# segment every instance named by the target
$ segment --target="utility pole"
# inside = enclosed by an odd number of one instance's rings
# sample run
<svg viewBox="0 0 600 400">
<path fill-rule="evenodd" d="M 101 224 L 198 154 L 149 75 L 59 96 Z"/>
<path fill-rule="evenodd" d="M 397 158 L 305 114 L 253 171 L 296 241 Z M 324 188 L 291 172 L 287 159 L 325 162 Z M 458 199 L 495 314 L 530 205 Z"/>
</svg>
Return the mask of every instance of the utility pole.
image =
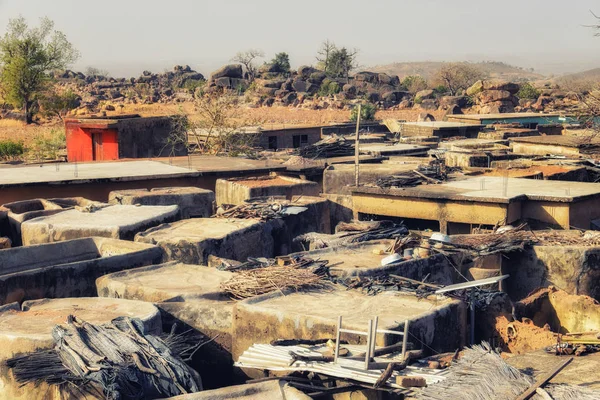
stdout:
<svg viewBox="0 0 600 400">
<path fill-rule="evenodd" d="M 360 170 L 359 172 L 360 167 L 359 160 L 360 151 L 359 146 L 359 134 L 361 115 L 361 104 L 359 104 L 358 107 L 355 142 L 355 186 L 358 187 L 359 185 L 359 178 Z"/>
</svg>

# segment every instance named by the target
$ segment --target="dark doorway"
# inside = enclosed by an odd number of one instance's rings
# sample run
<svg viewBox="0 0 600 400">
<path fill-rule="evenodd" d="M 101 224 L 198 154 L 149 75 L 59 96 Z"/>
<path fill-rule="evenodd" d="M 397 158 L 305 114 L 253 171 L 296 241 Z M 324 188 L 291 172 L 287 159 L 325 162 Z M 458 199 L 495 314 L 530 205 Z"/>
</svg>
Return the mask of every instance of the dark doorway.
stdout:
<svg viewBox="0 0 600 400">
<path fill-rule="evenodd" d="M 92 133 L 92 150 L 93 160 L 101 160 L 103 159 L 102 138 L 102 133 Z"/>
<path fill-rule="evenodd" d="M 278 146 L 277 145 L 277 137 L 275 136 L 269 136 L 268 139 L 268 149 L 275 150 L 277 150 Z"/>
</svg>

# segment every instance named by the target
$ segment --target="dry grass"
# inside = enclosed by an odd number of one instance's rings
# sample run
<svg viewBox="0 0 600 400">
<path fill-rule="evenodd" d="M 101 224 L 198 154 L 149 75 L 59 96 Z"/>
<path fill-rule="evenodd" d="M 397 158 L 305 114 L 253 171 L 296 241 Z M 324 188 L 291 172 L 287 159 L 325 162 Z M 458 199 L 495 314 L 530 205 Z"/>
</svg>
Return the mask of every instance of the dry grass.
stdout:
<svg viewBox="0 0 600 400">
<path fill-rule="evenodd" d="M 239 118 L 245 121 L 254 121 L 265 129 L 278 129 L 286 127 L 324 125 L 335 123 L 349 122 L 350 110 L 313 110 L 283 107 L 263 107 L 261 108 L 241 108 Z M 31 143 L 37 135 L 48 135 L 52 130 L 64 129 L 63 124 L 59 122 L 36 125 L 27 125 L 23 122 L 9 119 L 0 119 L 0 140 L 12 139 L 22 141 L 27 145 Z M 159 116 L 179 114 L 184 113 L 189 115 L 192 121 L 197 121 L 197 114 L 193 103 L 182 103 L 180 104 L 151 104 L 125 105 L 125 107 L 114 112 L 108 112 L 107 116 L 126 114 L 139 114 L 143 116 Z M 421 110 L 382 110 L 377 112 L 376 119 L 382 120 L 389 118 L 411 121 L 416 121 Z M 444 116 L 440 111 L 429 112 L 438 120 Z"/>
<path fill-rule="evenodd" d="M 26 146 L 32 143 L 37 136 L 46 136 L 50 135 L 52 131 L 60 130 L 64 130 L 64 125 L 59 122 L 50 124 L 34 125 L 36 124 L 28 125 L 21 121 L 6 119 L 0 119 L 0 140 L 7 140 L 9 139 L 23 142 Z"/>
<path fill-rule="evenodd" d="M 274 129 L 289 126 L 324 125 L 332 123 L 339 123 L 348 122 L 350 117 L 350 111 L 330 109 L 322 110 L 315 110 L 287 107 L 263 107 L 259 108 L 241 108 L 239 117 L 247 121 L 257 121 L 266 129 Z M 107 113 L 107 115 L 132 114 L 139 114 L 145 116 L 154 116 L 178 114 L 184 112 L 190 115 L 191 119 L 195 121 L 195 106 L 189 102 L 178 105 L 155 104 L 149 105 L 127 105 L 121 110 Z M 416 121 L 418 116 L 423 111 L 419 110 L 382 110 L 377 112 L 376 118 L 381 120 L 389 118 L 411 121 Z M 430 113 L 438 120 L 444 116 L 442 112 L 435 111 Z"/>
</svg>

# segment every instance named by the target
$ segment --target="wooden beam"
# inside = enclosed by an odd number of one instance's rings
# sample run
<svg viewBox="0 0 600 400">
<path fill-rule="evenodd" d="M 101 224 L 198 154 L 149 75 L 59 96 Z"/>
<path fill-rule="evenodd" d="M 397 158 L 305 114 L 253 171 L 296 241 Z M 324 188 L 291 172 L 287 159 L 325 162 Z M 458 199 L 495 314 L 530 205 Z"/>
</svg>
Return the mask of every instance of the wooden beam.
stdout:
<svg viewBox="0 0 600 400">
<path fill-rule="evenodd" d="M 526 400 L 535 394 L 537 389 L 543 387 L 547 383 L 555 376 L 564 368 L 573 361 L 573 356 L 556 367 L 548 373 L 544 375 L 539 379 L 526 391 L 515 399 L 518 400 Z"/>
</svg>

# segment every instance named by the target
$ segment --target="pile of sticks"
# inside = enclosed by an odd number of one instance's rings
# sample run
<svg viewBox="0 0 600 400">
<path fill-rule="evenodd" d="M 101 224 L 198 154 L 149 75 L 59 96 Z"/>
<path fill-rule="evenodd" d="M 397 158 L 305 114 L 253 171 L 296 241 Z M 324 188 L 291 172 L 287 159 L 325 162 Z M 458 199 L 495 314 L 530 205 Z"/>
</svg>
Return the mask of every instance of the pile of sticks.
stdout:
<svg viewBox="0 0 600 400">
<path fill-rule="evenodd" d="M 339 138 L 334 136 L 320 141 L 311 145 L 300 148 L 297 151 L 297 155 L 305 158 L 309 158 L 313 159 L 318 158 L 326 158 L 353 155 L 355 151 L 353 143 L 342 138 Z"/>
<path fill-rule="evenodd" d="M 259 219 L 265 221 L 280 218 L 282 218 L 284 209 L 289 206 L 289 202 L 253 202 L 239 205 L 222 204 L 217 211 L 217 213 L 212 217 L 217 218 L 229 218 L 252 219 Z"/>
<path fill-rule="evenodd" d="M 325 234 L 313 232 L 298 236 L 294 238 L 294 242 L 312 246 L 312 248 L 324 248 L 333 247 L 374 240 L 394 239 L 406 236 L 409 232 L 407 227 L 401 223 L 397 223 L 390 221 L 375 221 L 371 222 L 339 223 L 335 234 Z"/>
<path fill-rule="evenodd" d="M 278 290 L 282 292 L 285 290 L 320 289 L 327 286 L 324 275 L 318 275 L 308 269 L 285 266 L 273 265 L 268 267 L 237 271 L 232 278 L 221 284 L 221 290 L 229 295 L 236 300 L 240 300 L 256 296 Z"/>
<path fill-rule="evenodd" d="M 415 170 L 380 178 L 375 181 L 374 185 L 381 188 L 400 187 L 414 187 L 423 184 L 438 184 L 449 179 L 443 165 L 436 163 L 431 163 L 429 166 L 421 165 Z"/>
<path fill-rule="evenodd" d="M 573 245 L 588 246 L 595 246 L 600 245 L 600 235 L 594 235 L 578 233 L 571 231 L 533 231 L 525 230 L 526 225 L 524 224 L 513 229 L 499 233 L 495 233 L 472 235 L 454 238 L 452 245 L 480 256 L 522 250 L 526 247 L 534 245 L 557 246 Z"/>
<path fill-rule="evenodd" d="M 344 279 L 342 278 L 333 278 L 334 282 L 343 286 L 349 289 L 358 289 L 368 295 L 373 296 L 386 291 L 402 291 L 411 293 L 421 298 L 434 294 L 434 292 L 442 287 L 441 285 L 433 284 L 419 281 L 408 278 L 390 274 L 372 277 L 366 276 L 353 277 Z"/>
</svg>

